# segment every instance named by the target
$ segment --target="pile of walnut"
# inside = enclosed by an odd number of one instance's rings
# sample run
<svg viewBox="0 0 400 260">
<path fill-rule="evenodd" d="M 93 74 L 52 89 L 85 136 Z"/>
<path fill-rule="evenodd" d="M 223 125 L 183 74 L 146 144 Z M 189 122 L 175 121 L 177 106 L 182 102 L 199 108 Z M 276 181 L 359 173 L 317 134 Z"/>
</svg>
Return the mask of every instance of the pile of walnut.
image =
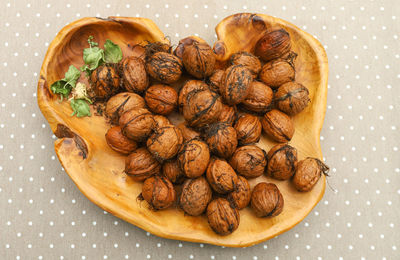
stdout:
<svg viewBox="0 0 400 260">
<path fill-rule="evenodd" d="M 310 191 L 322 174 L 327 174 L 328 168 L 317 158 L 308 158 L 298 162 L 296 149 L 288 144 L 295 130 L 291 116 L 301 112 L 310 102 L 308 88 L 295 81 L 295 53 L 291 51 L 291 42 L 289 34 L 283 28 L 266 33 L 256 44 L 254 53 L 240 52 L 233 54 L 226 70 L 215 69 L 216 60 L 212 48 L 204 42 L 190 37 L 182 40 L 174 52 L 168 44 L 153 43 L 146 46 L 145 57 L 129 57 L 123 60 L 118 68 L 100 67 L 92 73 L 91 82 L 95 92 L 110 97 L 106 105 L 106 115 L 115 126 L 107 131 L 106 140 L 110 147 L 116 151 L 127 155 L 125 173 L 135 181 L 144 181 L 141 197 L 155 210 L 162 210 L 177 204 L 187 215 L 198 216 L 205 212 L 211 228 L 220 235 L 228 235 L 238 228 L 240 219 L 239 210 L 250 205 L 257 217 L 275 217 L 283 211 L 284 199 L 276 184 L 263 182 L 256 185 L 252 192 L 247 179 L 265 175 L 280 180 L 292 179 L 293 186 L 300 191 Z M 256 145 L 260 138 L 262 129 L 269 138 L 279 143 L 267 153 Z M 185 81 L 178 94 L 169 84 L 178 81 L 185 72 L 196 79 Z M 177 109 L 186 121 L 175 127 L 166 116 Z M 121 85 L 127 91 L 114 95 Z"/>
</svg>

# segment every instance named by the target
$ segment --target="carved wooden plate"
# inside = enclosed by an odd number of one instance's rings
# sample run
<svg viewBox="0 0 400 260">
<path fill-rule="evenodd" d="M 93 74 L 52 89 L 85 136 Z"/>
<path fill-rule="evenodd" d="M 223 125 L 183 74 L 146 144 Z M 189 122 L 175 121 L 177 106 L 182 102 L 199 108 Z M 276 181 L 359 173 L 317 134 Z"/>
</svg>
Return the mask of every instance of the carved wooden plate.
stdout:
<svg viewBox="0 0 400 260">
<path fill-rule="evenodd" d="M 273 218 L 257 218 L 249 208 L 242 210 L 239 228 L 233 234 L 224 237 L 216 234 L 210 229 L 205 216 L 195 217 L 184 215 L 182 210 L 176 208 L 160 211 L 149 210 L 145 203 L 139 203 L 135 198 L 140 194 L 142 184 L 131 180 L 123 173 L 124 165 L 124 157 L 107 147 L 104 136 L 110 126 L 102 116 L 79 118 L 70 116 L 72 112 L 68 102 L 61 102 L 49 89 L 49 85 L 63 77 L 71 63 L 77 67 L 83 65 L 82 50 L 87 47 L 87 37 L 92 34 L 102 47 L 106 39 L 110 39 L 122 48 L 124 56 L 132 55 L 135 49 L 131 46 L 144 41 L 167 41 L 164 35 L 152 21 L 144 18 L 112 17 L 107 19 L 91 18 L 84 18 L 71 23 L 60 31 L 49 47 L 42 66 L 38 86 L 38 103 L 52 130 L 59 139 L 55 141 L 55 149 L 59 159 L 65 170 L 84 195 L 101 208 L 120 218 L 156 235 L 167 238 L 235 247 L 249 246 L 274 237 L 290 229 L 302 220 L 322 198 L 325 188 L 325 177 L 323 176 L 311 192 L 305 193 L 296 192 L 289 181 L 276 181 L 263 176 L 249 182 L 252 186 L 261 181 L 273 182 L 278 185 L 285 199 L 284 211 L 278 216 Z M 221 65 L 233 53 L 240 50 L 250 51 L 264 30 L 277 26 L 283 27 L 290 33 L 292 40 L 292 49 L 299 54 L 296 63 L 296 80 L 308 87 L 312 101 L 308 107 L 294 118 L 296 131 L 290 144 L 298 149 L 300 159 L 309 156 L 322 158 L 319 139 L 326 108 L 328 68 L 326 53 L 320 43 L 312 36 L 286 21 L 266 15 L 242 13 L 227 17 L 217 25 L 216 32 L 219 40 L 213 46 Z M 263 136 L 258 145 L 268 151 L 274 143 Z M 81 80 L 85 81 L 83 74 Z"/>
</svg>

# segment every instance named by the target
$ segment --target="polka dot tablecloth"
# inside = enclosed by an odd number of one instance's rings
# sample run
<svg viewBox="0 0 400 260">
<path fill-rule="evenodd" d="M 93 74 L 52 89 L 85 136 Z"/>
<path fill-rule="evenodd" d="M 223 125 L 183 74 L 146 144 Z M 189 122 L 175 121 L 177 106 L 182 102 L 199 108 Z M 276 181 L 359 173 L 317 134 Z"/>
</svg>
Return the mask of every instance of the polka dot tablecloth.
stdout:
<svg viewBox="0 0 400 260">
<path fill-rule="evenodd" d="M 172 1 L 51 0 L 1 0 L 0 5 L 1 12 L 0 27 L 0 137 L 0 259 L 254 259 L 400 259 L 400 254 L 400 115 L 400 6 L 397 0 L 333 1 L 292 1 L 288 0 L 270 1 Z M 146 17 L 152 19 L 175 44 L 181 38 L 194 34 L 202 37 L 212 44 L 215 40 L 214 27 L 223 18 L 236 12 L 258 12 L 276 16 L 288 20 L 318 38 L 327 50 L 330 68 L 328 100 L 326 117 L 321 135 L 321 143 L 324 156 L 331 169 L 330 184 L 337 192 L 327 189 L 324 197 L 306 219 L 289 231 L 273 239 L 249 248 L 229 248 L 163 239 L 152 235 L 103 211 L 84 197 L 63 170 L 56 157 L 53 146 L 55 138 L 38 108 L 36 97 L 36 87 L 41 64 L 48 46 L 58 31 L 69 22 L 88 16 L 108 17 L 112 15 Z"/>
</svg>

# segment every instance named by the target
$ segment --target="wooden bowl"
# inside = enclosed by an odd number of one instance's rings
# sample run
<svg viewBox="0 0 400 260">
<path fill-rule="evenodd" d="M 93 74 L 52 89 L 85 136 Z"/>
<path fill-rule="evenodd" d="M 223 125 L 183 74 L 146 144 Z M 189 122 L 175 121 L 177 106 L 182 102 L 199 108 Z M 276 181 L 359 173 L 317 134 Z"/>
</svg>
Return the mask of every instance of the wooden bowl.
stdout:
<svg viewBox="0 0 400 260">
<path fill-rule="evenodd" d="M 60 31 L 49 47 L 42 66 L 38 86 L 38 103 L 52 130 L 59 139 L 55 141 L 55 149 L 59 159 L 65 170 L 84 195 L 98 206 L 120 218 L 156 235 L 167 238 L 234 247 L 250 246 L 274 237 L 290 229 L 302 220 L 322 198 L 325 188 L 325 177 L 323 176 L 310 193 L 298 193 L 288 181 L 277 181 L 263 176 L 250 181 L 252 187 L 259 181 L 273 182 L 278 185 L 285 199 L 284 211 L 278 216 L 273 218 L 257 218 L 249 207 L 240 212 L 241 220 L 239 227 L 233 234 L 226 236 L 219 236 L 210 229 L 205 216 L 193 217 L 185 215 L 182 210 L 176 208 L 160 211 L 149 210 L 145 202 L 139 202 L 136 198 L 141 192 L 142 183 L 132 181 L 124 173 L 124 156 L 113 151 L 107 146 L 104 136 L 110 126 L 102 116 L 79 118 L 70 116 L 72 112 L 68 102 L 62 102 L 49 90 L 49 86 L 55 81 L 63 77 L 71 63 L 77 67 L 83 65 L 82 50 L 87 47 L 87 37 L 92 34 L 101 47 L 106 39 L 110 39 L 122 48 L 125 57 L 135 53 L 134 45 L 146 41 L 160 41 L 167 42 L 163 34 L 152 21 L 144 18 L 112 17 L 107 19 L 91 18 L 84 18 L 71 23 Z M 294 117 L 296 131 L 290 144 L 298 149 L 300 159 L 309 156 L 322 158 L 319 139 L 326 108 L 328 68 L 326 53 L 320 43 L 312 36 L 286 21 L 266 15 L 242 13 L 227 17 L 217 25 L 216 32 L 219 40 L 213 45 L 220 64 L 224 64 L 231 54 L 240 50 L 250 51 L 264 30 L 277 26 L 283 27 L 290 33 L 292 40 L 292 49 L 299 54 L 295 64 L 297 72 L 296 79 L 309 89 L 312 102 L 304 111 Z M 258 144 L 267 151 L 275 144 L 264 136 Z"/>
</svg>

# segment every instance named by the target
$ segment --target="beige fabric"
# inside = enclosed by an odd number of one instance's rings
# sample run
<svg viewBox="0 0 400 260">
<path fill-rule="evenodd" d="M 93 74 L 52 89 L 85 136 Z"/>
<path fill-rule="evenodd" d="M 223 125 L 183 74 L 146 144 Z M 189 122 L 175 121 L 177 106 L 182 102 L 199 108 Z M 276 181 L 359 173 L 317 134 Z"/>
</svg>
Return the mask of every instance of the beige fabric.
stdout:
<svg viewBox="0 0 400 260">
<path fill-rule="evenodd" d="M 254 259 L 398 259 L 400 254 L 400 154 L 399 114 L 400 108 L 400 46 L 399 42 L 400 24 L 400 6 L 397 0 L 377 1 L 292 1 L 288 0 L 270 1 L 176 1 L 76 0 L 44 1 L 2 0 L 0 4 L 1 13 L 0 26 L 0 182 L 0 259 Z M 54 152 L 52 134 L 36 103 L 36 85 L 41 64 L 48 45 L 56 34 L 65 24 L 81 17 L 118 15 L 147 17 L 154 20 L 174 43 L 188 35 L 197 34 L 210 42 L 215 41 L 214 27 L 223 17 L 237 12 L 260 12 L 283 18 L 316 36 L 326 48 L 330 64 L 328 107 L 321 139 L 323 154 L 331 168 L 330 184 L 338 190 L 337 194 L 328 189 L 322 201 L 302 223 L 277 238 L 246 249 L 234 249 L 162 239 L 149 234 L 104 212 L 85 198 L 62 170 Z"/>
</svg>

